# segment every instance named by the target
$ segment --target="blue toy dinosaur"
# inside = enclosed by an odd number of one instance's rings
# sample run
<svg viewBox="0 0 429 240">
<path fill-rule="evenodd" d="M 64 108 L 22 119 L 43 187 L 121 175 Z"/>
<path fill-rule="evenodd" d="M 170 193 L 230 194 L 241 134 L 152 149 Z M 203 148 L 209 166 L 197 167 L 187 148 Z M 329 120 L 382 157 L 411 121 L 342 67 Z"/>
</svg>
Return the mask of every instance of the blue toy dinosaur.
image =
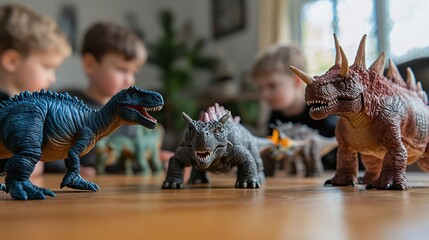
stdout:
<svg viewBox="0 0 429 240">
<path fill-rule="evenodd" d="M 66 94 L 61 94 L 43 91 L 33 93 L 25 92 L 10 99 L 0 103 L 0 159 L 6 159 L 7 163 L 1 164 L 0 173 L 6 172 L 5 185 L 0 186 L 0 188 L 10 193 L 13 198 L 22 200 L 33 199 L 45 199 L 46 195 L 54 197 L 55 195 L 51 190 L 38 187 L 29 182 L 29 177 L 33 170 L 35 165 L 39 160 L 44 162 L 65 159 L 67 170 L 61 184 L 61 189 L 65 186 L 75 189 L 79 189 L 95 191 L 99 189 L 96 184 L 85 180 L 80 176 L 80 162 L 79 157 L 90 151 L 98 140 L 106 136 L 123 124 L 139 124 L 149 128 L 154 128 L 158 121 L 149 115 L 148 111 L 159 111 L 162 107 L 164 102 L 162 97 L 159 93 L 142 90 L 136 87 L 130 87 L 129 89 L 123 90 L 117 94 L 100 110 L 95 110 L 88 107 L 81 101 Z"/>
<path fill-rule="evenodd" d="M 188 115 L 182 112 L 182 116 L 188 127 L 187 128 L 184 140 L 177 150 L 174 156 L 170 158 L 166 178 L 162 186 L 163 189 L 180 189 L 184 188 L 183 178 L 184 167 L 193 165 L 190 178 L 188 183 L 209 183 L 206 173 L 207 171 L 216 173 L 221 172 L 227 172 L 237 165 L 237 179 L 235 185 L 236 188 L 260 188 L 265 179 L 263 168 L 263 163 L 259 151 L 258 141 L 248 130 L 238 123 L 238 119 L 232 120 L 230 112 L 216 104 L 208 109 L 208 111 L 201 114 L 200 120 L 196 121 L 191 119 Z"/>
</svg>

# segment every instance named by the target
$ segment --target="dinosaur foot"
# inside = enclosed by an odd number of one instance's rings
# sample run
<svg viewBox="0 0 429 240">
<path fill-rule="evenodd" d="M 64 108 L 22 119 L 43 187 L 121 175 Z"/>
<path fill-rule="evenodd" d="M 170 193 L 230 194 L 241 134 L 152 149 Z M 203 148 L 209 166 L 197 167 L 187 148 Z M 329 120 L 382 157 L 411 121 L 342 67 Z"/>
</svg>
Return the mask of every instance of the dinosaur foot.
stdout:
<svg viewBox="0 0 429 240">
<path fill-rule="evenodd" d="M 235 188 L 250 188 L 254 189 L 257 188 L 261 188 L 261 182 L 259 180 L 251 179 L 241 179 L 236 181 Z"/>
<path fill-rule="evenodd" d="M 73 189 L 88 190 L 93 191 L 95 192 L 99 190 L 99 189 L 98 185 L 92 182 L 88 181 L 84 179 L 78 174 L 70 172 L 68 172 L 64 177 L 60 186 L 62 188 L 66 186 Z"/>
<path fill-rule="evenodd" d="M 7 192 L 6 188 L 6 184 L 0 184 L 0 191 L 2 191 Z"/>
<path fill-rule="evenodd" d="M 183 189 L 184 187 L 183 179 L 177 178 L 168 178 L 163 182 L 162 187 L 162 189 Z"/>
<path fill-rule="evenodd" d="M 352 174 L 340 174 L 336 173 L 334 177 L 328 180 L 324 183 L 325 187 L 326 185 L 339 186 L 353 186 L 357 185 L 358 181 L 356 175 Z"/>
<path fill-rule="evenodd" d="M 358 183 L 361 184 L 368 184 L 373 183 L 378 179 L 379 175 L 380 174 L 376 174 L 367 172 L 362 177 L 358 177 Z"/>
<path fill-rule="evenodd" d="M 38 187 L 34 185 L 28 180 L 23 180 L 25 181 L 16 181 L 9 183 L 6 184 L 6 189 L 3 190 L 11 194 L 12 198 L 20 200 L 38 199 L 42 199 L 42 200 L 46 199 L 46 195 L 53 197 L 55 197 L 55 195 L 51 190 L 43 188 Z"/>
<path fill-rule="evenodd" d="M 407 184 L 407 180 L 405 174 L 393 174 L 395 175 L 389 174 L 381 174 L 379 178 L 375 181 L 373 183 L 369 183 L 366 187 L 366 189 L 390 190 L 405 190 L 409 189 L 409 188 Z"/>
</svg>

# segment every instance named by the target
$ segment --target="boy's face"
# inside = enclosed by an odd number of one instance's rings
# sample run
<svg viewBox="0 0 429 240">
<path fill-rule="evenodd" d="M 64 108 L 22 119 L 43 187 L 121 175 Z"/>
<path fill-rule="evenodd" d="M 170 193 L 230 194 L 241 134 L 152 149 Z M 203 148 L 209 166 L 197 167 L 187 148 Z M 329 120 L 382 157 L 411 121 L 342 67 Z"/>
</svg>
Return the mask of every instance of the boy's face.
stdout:
<svg viewBox="0 0 429 240">
<path fill-rule="evenodd" d="M 112 53 L 108 53 L 102 57 L 100 61 L 98 62 L 90 55 L 92 63 L 88 63 L 92 66 L 85 66 L 86 73 L 94 86 L 94 89 L 100 92 L 98 93 L 104 96 L 111 97 L 120 91 L 129 87 L 135 84 L 135 75 L 140 68 L 143 64 L 143 62 L 138 60 L 127 60 L 120 54 Z M 84 64 L 88 65 L 87 60 L 84 59 Z"/>
<path fill-rule="evenodd" d="M 63 54 L 50 51 L 44 51 L 42 52 L 37 52 L 31 53 L 27 56 L 21 58 L 21 60 L 14 73 L 14 78 L 16 89 L 18 92 L 25 91 L 39 91 L 42 89 L 48 89 L 56 80 L 56 76 L 55 71 L 61 64 L 65 58 Z"/>
<path fill-rule="evenodd" d="M 295 80 L 293 76 L 282 73 L 273 73 L 259 76 L 255 78 L 256 84 L 262 97 L 270 106 L 274 110 L 279 111 L 283 111 L 294 106 L 298 98 L 298 94 L 303 95 L 303 87 L 301 83 Z"/>
</svg>

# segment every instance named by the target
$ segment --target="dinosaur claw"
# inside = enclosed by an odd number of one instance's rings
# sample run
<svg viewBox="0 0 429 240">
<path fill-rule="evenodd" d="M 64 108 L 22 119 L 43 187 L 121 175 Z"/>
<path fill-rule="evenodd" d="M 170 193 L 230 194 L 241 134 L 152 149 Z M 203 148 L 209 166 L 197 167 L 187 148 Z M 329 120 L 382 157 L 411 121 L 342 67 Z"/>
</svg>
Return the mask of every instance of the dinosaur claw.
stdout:
<svg viewBox="0 0 429 240">
<path fill-rule="evenodd" d="M 327 186 L 327 185 L 336 186 L 352 186 L 354 187 L 357 183 L 357 177 L 356 177 L 352 174 L 339 174 L 337 173 L 334 177 L 326 181 L 325 181 L 324 185 Z"/>
<path fill-rule="evenodd" d="M 34 197 L 33 195 L 33 199 L 37 199 L 44 200 L 46 199 L 46 196 L 41 192 L 35 192 Z"/>
<path fill-rule="evenodd" d="M 90 182 L 88 182 L 88 190 L 90 190 L 94 192 L 97 192 L 99 189 L 98 185 L 94 183 Z"/>
<path fill-rule="evenodd" d="M 409 188 L 409 187 L 403 184 L 399 184 L 401 183 L 397 184 L 394 186 L 395 191 L 396 190 L 408 190 Z"/>
<path fill-rule="evenodd" d="M 64 177 L 62 182 L 61 184 L 61 188 L 65 187 L 66 186 L 73 189 L 88 190 L 93 191 L 95 192 L 99 190 L 99 189 L 98 185 L 92 182 L 88 181 L 84 179 L 78 174 L 72 172 L 68 172 Z"/>
<path fill-rule="evenodd" d="M 328 185 L 332 185 L 332 181 L 333 180 L 330 179 L 326 180 L 324 184 L 325 186 Z"/>
<path fill-rule="evenodd" d="M 28 197 L 26 193 L 24 192 L 21 192 L 13 194 L 11 192 L 11 196 L 15 199 L 20 200 L 28 200 Z"/>
<path fill-rule="evenodd" d="M 46 195 L 53 197 L 56 197 L 55 193 L 48 189 L 43 189 L 43 193 Z"/>
<path fill-rule="evenodd" d="M 379 190 L 408 190 L 409 188 L 407 184 L 407 180 L 404 173 L 401 173 L 396 175 L 386 174 L 381 174 L 378 179 L 371 184 L 367 185 L 366 189 L 370 189 L 375 188 Z"/>
<path fill-rule="evenodd" d="M 184 184 L 182 179 L 177 178 L 173 178 L 169 179 L 168 178 L 163 182 L 162 189 L 182 189 L 184 188 Z"/>
<path fill-rule="evenodd" d="M 8 192 L 6 186 L 6 184 L 0 184 L 0 191 L 3 191 L 7 193 Z"/>
<path fill-rule="evenodd" d="M 355 185 L 355 181 L 351 180 L 350 179 L 347 183 L 347 185 L 352 186 L 354 187 Z"/>
<path fill-rule="evenodd" d="M 7 191 L 8 189 L 10 193 L 12 197 L 12 198 L 20 200 L 36 199 L 40 199 L 42 200 L 46 199 L 46 195 L 53 197 L 55 197 L 55 195 L 51 190 L 43 188 L 38 187 L 34 185 L 28 180 L 23 180 L 25 181 L 17 181 L 10 183 L 7 184 Z"/>
<path fill-rule="evenodd" d="M 61 189 L 65 187 L 66 186 L 68 186 L 71 182 L 72 181 L 70 177 L 64 177 L 61 183 L 60 187 Z"/>
<path fill-rule="evenodd" d="M 169 189 L 170 187 L 170 183 L 168 182 L 164 182 L 162 185 L 162 189 Z"/>
<path fill-rule="evenodd" d="M 261 182 L 260 184 L 259 180 L 239 180 L 241 181 L 237 181 L 235 185 L 235 188 L 249 188 L 253 189 L 262 187 L 261 186 Z"/>
</svg>

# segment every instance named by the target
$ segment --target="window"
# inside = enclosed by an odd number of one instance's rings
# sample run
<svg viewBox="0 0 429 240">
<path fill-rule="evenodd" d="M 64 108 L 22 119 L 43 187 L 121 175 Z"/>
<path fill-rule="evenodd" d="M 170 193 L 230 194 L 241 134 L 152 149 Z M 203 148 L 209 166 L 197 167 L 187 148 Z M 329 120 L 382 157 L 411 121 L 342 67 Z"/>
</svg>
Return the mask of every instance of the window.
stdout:
<svg viewBox="0 0 429 240">
<path fill-rule="evenodd" d="M 402 0 L 316 0 L 290 0 L 291 22 L 294 26 L 292 33 L 293 39 L 300 43 L 308 60 L 308 72 L 314 74 L 321 74 L 333 65 L 335 51 L 332 33 L 336 33 L 350 63 L 353 62 L 358 46 L 363 34 L 367 34 L 366 53 L 368 67 L 378 56 L 382 50 L 397 63 L 418 57 L 429 56 L 429 32 L 426 25 L 429 21 L 429 15 L 427 11 L 429 7 L 429 1 L 423 0 L 406 1 Z"/>
</svg>

